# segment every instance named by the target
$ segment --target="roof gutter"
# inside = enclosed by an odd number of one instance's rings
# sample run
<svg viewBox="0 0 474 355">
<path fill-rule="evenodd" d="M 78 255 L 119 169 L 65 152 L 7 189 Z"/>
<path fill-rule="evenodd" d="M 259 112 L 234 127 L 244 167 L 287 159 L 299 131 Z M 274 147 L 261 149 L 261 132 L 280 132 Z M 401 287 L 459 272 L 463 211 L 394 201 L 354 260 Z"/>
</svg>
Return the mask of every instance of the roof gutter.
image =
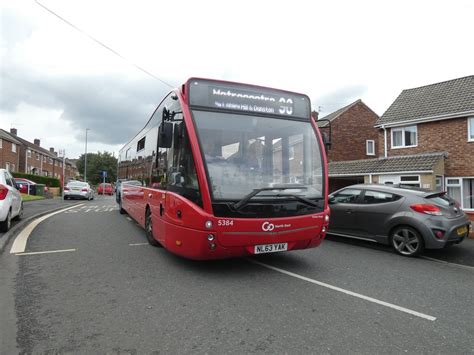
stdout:
<svg viewBox="0 0 474 355">
<path fill-rule="evenodd" d="M 413 124 L 429 122 L 436 121 L 451 119 L 469 116 L 474 114 L 474 110 L 470 110 L 472 111 L 467 111 L 454 114 L 446 114 L 442 115 L 432 116 L 416 119 L 407 120 L 394 122 L 395 123 L 389 123 L 377 124 L 373 127 L 377 128 L 392 127 L 403 126 L 409 124 Z"/>
<path fill-rule="evenodd" d="M 363 173 L 343 174 L 333 174 L 329 173 L 328 176 L 331 177 L 341 177 L 360 176 L 368 176 L 373 175 L 371 176 L 386 175 L 390 175 L 411 174 L 431 174 L 435 172 L 432 170 L 426 170 L 424 171 L 405 171 L 385 172 L 369 172 Z"/>
</svg>

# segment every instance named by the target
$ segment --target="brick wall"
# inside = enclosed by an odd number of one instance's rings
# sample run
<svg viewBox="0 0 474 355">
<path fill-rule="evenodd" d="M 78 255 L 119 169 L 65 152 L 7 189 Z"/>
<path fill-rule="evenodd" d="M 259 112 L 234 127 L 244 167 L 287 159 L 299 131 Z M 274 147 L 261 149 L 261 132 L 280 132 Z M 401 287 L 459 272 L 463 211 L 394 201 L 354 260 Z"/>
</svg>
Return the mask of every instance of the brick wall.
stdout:
<svg viewBox="0 0 474 355">
<path fill-rule="evenodd" d="M 6 168 L 6 163 L 10 163 L 10 171 L 17 171 L 18 171 L 19 167 L 19 152 L 20 148 L 19 145 L 16 145 L 16 153 L 12 151 L 12 145 L 13 143 L 8 141 L 4 139 L 2 139 L 2 148 L 0 148 L 0 168 Z M 14 170 L 12 168 L 12 164 L 16 165 Z"/>
<path fill-rule="evenodd" d="M 445 161 L 445 176 L 474 176 L 474 142 L 468 142 L 467 118 L 458 118 L 454 119 L 418 124 L 417 126 L 418 134 L 418 146 L 413 148 L 390 149 L 391 133 L 387 128 L 388 152 L 388 156 L 394 156 L 444 151 L 448 153 L 448 157 Z M 384 144 L 384 139 L 383 130 L 379 130 L 379 145 L 378 149 L 380 156 L 383 156 Z"/>
<path fill-rule="evenodd" d="M 358 102 L 331 122 L 332 130 L 332 143 L 331 148 L 328 153 L 328 157 L 329 161 L 343 161 L 376 158 L 378 155 L 378 133 L 374 126 L 375 122 L 379 117 L 362 102 Z M 366 155 L 366 140 L 374 140 L 375 146 L 375 155 Z"/>
</svg>

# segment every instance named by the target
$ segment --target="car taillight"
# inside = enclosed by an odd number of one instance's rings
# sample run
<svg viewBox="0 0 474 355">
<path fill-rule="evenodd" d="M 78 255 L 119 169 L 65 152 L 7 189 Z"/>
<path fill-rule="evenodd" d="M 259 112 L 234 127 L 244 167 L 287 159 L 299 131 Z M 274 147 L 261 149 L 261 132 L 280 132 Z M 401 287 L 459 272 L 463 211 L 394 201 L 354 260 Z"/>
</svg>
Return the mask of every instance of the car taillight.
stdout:
<svg viewBox="0 0 474 355">
<path fill-rule="evenodd" d="M 9 190 L 8 189 L 7 187 L 1 184 L 0 185 L 0 200 L 4 200 L 5 199 L 7 195 Z"/>
<path fill-rule="evenodd" d="M 440 209 L 437 206 L 428 204 L 414 204 L 416 205 L 411 205 L 410 208 L 417 212 L 426 214 L 431 215 L 435 215 L 439 216 L 443 214 L 442 213 Z"/>
<path fill-rule="evenodd" d="M 83 192 L 87 192 L 88 191 L 87 188 L 82 188 L 81 191 Z"/>
</svg>

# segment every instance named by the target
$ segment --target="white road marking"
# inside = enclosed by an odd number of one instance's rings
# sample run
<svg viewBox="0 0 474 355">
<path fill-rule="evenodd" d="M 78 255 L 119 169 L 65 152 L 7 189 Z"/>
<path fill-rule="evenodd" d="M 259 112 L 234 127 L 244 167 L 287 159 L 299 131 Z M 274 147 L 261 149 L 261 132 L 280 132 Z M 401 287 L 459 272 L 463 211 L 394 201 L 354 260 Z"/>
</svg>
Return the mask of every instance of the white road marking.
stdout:
<svg viewBox="0 0 474 355">
<path fill-rule="evenodd" d="M 129 246 L 136 246 L 149 245 L 149 243 L 132 243 L 134 244 L 129 244 Z"/>
<path fill-rule="evenodd" d="M 424 256 L 420 256 L 420 258 L 421 258 L 439 263 L 451 266 L 462 268 L 470 270 L 474 270 L 474 267 L 472 266 L 465 265 L 454 263 L 449 262 L 439 259 Z"/>
<path fill-rule="evenodd" d="M 56 253 L 69 252 L 76 251 L 76 249 L 67 249 L 63 250 L 56 250 L 48 251 L 36 252 L 18 253 L 14 254 L 19 256 L 26 255 L 32 255 L 45 254 Z"/>
<path fill-rule="evenodd" d="M 418 317 L 432 321 L 436 321 L 436 317 L 431 316 L 423 313 L 418 312 L 402 307 L 383 301 L 370 297 L 344 289 L 306 277 L 275 267 L 264 263 L 247 258 L 247 260 L 253 263 L 261 266 L 284 274 L 290 276 L 327 288 L 358 298 L 374 303 L 390 308 L 413 315 Z"/>
<path fill-rule="evenodd" d="M 126 217 L 127 220 L 131 221 L 133 220 L 129 217 Z"/>
<path fill-rule="evenodd" d="M 37 219 L 32 222 L 21 231 L 15 239 L 11 249 L 9 253 L 14 254 L 22 253 L 25 251 L 28 238 L 31 233 L 37 225 L 46 219 L 52 216 L 77 207 L 82 205 L 74 205 L 76 206 L 69 207 L 46 215 Z"/>
</svg>

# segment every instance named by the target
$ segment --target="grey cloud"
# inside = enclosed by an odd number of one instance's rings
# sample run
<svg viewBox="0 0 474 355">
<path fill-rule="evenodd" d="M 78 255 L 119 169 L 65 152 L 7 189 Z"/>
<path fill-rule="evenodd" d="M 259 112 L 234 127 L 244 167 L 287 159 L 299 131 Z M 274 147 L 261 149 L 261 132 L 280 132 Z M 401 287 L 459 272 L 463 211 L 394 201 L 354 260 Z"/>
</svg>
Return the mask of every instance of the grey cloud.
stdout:
<svg viewBox="0 0 474 355">
<path fill-rule="evenodd" d="M 364 95 L 368 88 L 366 85 L 354 85 L 346 86 L 323 95 L 312 101 L 314 110 L 320 111 L 321 117 L 329 114 L 347 105 L 360 98 Z"/>
</svg>

